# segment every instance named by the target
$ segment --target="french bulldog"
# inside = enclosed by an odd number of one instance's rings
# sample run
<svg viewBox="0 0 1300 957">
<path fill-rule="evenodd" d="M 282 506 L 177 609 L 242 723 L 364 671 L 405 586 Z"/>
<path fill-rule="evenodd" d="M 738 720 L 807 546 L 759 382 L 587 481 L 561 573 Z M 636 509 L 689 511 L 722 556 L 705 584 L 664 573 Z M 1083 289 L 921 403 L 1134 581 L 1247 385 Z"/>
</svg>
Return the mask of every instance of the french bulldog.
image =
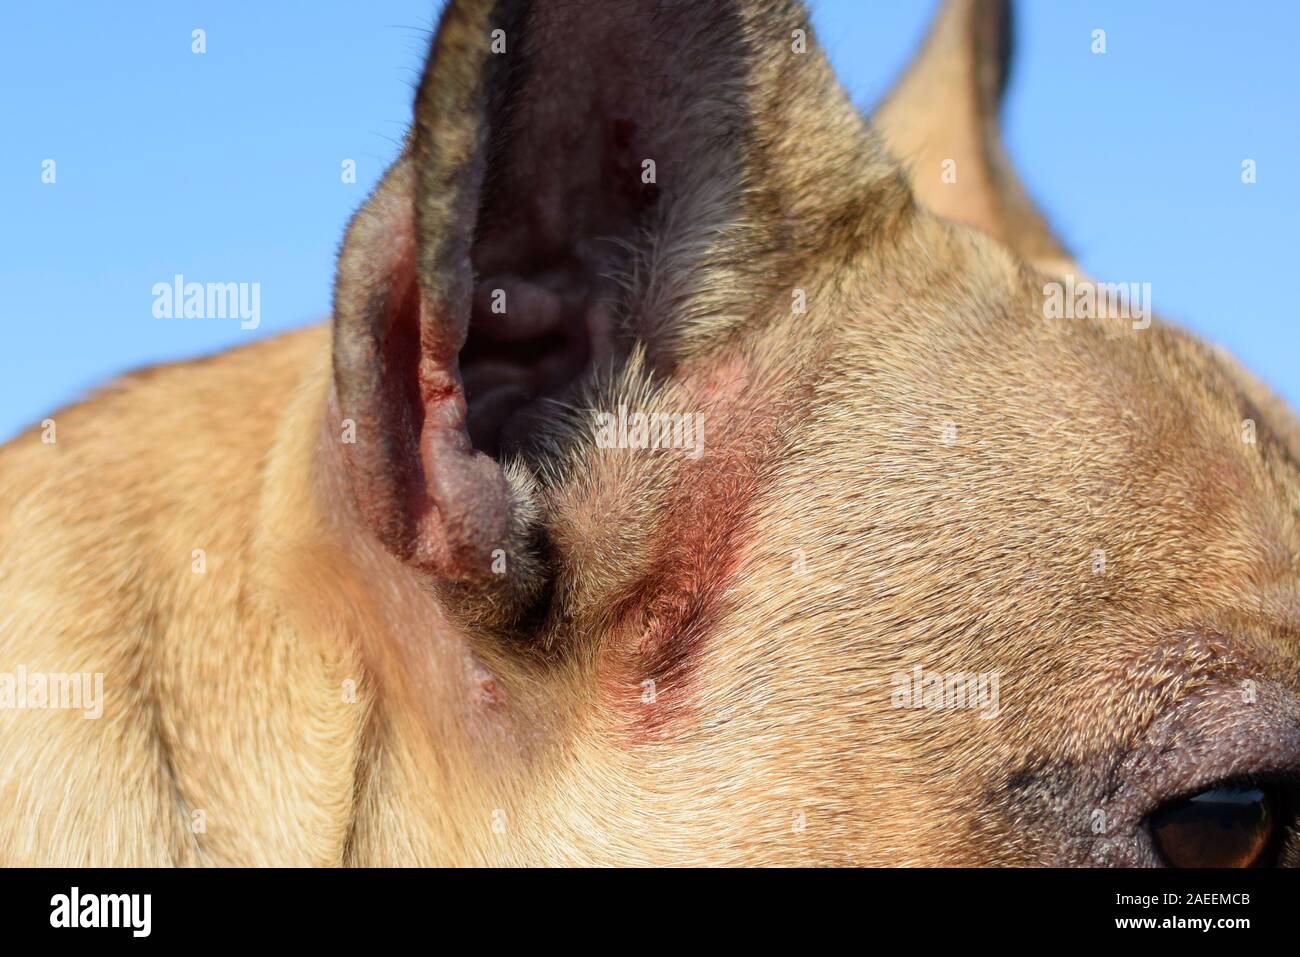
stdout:
<svg viewBox="0 0 1300 957">
<path fill-rule="evenodd" d="M 1293 777 L 1300 766 L 1300 427 L 1294 413 L 1230 359 L 1085 275 L 1036 210 L 1008 163 L 996 122 L 1011 49 L 1008 5 L 996 0 L 948 0 L 917 58 L 872 118 L 860 114 L 837 81 L 797 0 L 450 0 L 434 35 L 401 153 L 348 227 L 338 260 L 331 321 L 204 359 L 134 372 L 0 449 L 0 856 L 5 865 L 1259 865 L 1297 861 Z"/>
</svg>

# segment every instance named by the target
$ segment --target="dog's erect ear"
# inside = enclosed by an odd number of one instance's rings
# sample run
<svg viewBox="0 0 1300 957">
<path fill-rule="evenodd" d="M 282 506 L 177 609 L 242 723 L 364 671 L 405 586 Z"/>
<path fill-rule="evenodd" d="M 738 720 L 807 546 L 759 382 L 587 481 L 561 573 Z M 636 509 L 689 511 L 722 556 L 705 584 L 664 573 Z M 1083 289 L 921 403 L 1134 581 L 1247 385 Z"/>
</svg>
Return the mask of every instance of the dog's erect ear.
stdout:
<svg viewBox="0 0 1300 957">
<path fill-rule="evenodd" d="M 401 156 L 350 226 L 339 261 L 334 310 L 334 378 L 339 417 L 355 424 L 355 438 L 341 447 L 357 508 L 382 542 L 403 560 L 443 580 L 491 582 L 504 559 L 503 583 L 531 595 L 538 584 L 528 575 L 534 506 L 523 462 L 554 414 L 595 369 L 610 367 L 633 341 L 643 344 L 654 368 L 669 373 L 690 333 L 691 310 L 680 307 L 691 289 L 710 289 L 710 314 L 738 321 L 759 308 L 762 286 L 779 280 L 778 256 L 794 261 L 825 245 L 829 229 L 858 229 L 874 185 L 891 196 L 907 194 L 902 176 L 873 151 L 872 139 L 812 41 L 803 6 L 787 0 L 453 0 L 443 14 L 417 95 L 415 123 Z"/>
<path fill-rule="evenodd" d="M 1012 14 L 1010 0 L 944 0 L 926 41 L 898 84 L 876 111 L 873 120 L 890 150 L 909 169 L 916 199 L 939 215 L 981 228 L 1031 262 L 1052 272 L 1068 268 L 1071 259 L 1027 194 L 1009 162 L 999 134 L 999 109 L 1008 78 L 1012 48 Z"/>
</svg>

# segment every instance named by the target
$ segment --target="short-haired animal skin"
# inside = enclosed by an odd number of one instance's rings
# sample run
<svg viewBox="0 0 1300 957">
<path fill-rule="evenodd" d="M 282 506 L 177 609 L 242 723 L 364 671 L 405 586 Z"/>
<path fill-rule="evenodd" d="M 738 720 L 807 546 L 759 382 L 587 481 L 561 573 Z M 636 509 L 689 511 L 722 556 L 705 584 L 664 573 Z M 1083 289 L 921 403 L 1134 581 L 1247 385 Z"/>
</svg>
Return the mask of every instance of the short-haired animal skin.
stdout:
<svg viewBox="0 0 1300 957">
<path fill-rule="evenodd" d="M 1234 363 L 1164 321 L 1050 317 L 1044 300 L 1056 281 L 1087 282 L 1010 172 L 995 126 L 1010 44 L 1004 2 L 949 0 L 915 62 L 872 120 L 862 117 L 834 77 L 797 0 L 452 0 L 437 26 L 403 151 L 350 225 L 339 257 L 332 322 L 201 360 L 136 372 L 51 419 L 0 449 L 0 673 L 103 674 L 102 717 L 54 707 L 0 707 L 0 861 L 5 864 L 354 865 L 624 864 L 1089 865 L 1295 862 L 1289 777 L 1300 765 L 1300 428 L 1294 414 Z M 692 414 L 703 432 L 702 454 L 639 442 L 636 417 Z M 1196 830 L 1205 802 L 1237 816 L 1216 843 Z M 624 423 L 596 441 L 600 414 Z"/>
</svg>

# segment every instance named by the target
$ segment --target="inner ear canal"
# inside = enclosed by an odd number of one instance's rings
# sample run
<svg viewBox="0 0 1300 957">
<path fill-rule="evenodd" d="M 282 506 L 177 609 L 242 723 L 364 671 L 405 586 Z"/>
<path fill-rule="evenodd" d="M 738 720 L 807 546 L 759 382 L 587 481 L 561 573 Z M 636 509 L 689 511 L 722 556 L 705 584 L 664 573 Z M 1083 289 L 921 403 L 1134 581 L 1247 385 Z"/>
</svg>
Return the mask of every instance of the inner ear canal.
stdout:
<svg viewBox="0 0 1300 957">
<path fill-rule="evenodd" d="M 493 456 L 526 449 L 549 415 L 572 398 L 593 370 L 610 363 L 618 351 L 617 321 L 622 290 L 614 277 L 626 271 L 631 245 L 657 206 L 658 188 L 641 182 L 639 152 L 649 145 L 636 143 L 635 128 L 619 112 L 594 101 L 575 128 L 573 117 L 523 109 L 513 114 L 514 125 L 498 133 L 498 168 L 489 171 L 471 257 L 476 282 L 467 339 L 460 356 L 460 369 L 467 397 L 467 428 L 475 447 Z M 564 151 L 558 143 L 574 144 Z"/>
<path fill-rule="evenodd" d="M 663 54 L 645 39 L 664 31 L 652 29 L 656 7 L 637 3 L 616 16 L 602 4 L 533 4 L 518 52 L 495 83 L 490 111 L 493 118 L 471 254 L 476 285 L 467 337 L 459 359 L 467 401 L 467 429 L 475 447 L 494 456 L 527 448 L 546 418 L 573 397 L 592 371 L 610 363 L 619 350 L 618 320 L 623 290 L 613 277 L 626 273 L 631 249 L 657 214 L 660 198 L 654 176 L 642 177 L 646 160 L 656 160 L 660 177 L 676 166 L 680 137 L 666 134 L 666 117 L 676 115 L 661 84 L 645 82 L 642 77 L 659 75 L 647 65 Z M 675 9 L 669 20 L 689 19 L 687 8 Z"/>
<path fill-rule="evenodd" d="M 597 365 L 609 362 L 614 353 L 613 288 L 592 270 L 600 267 L 571 252 L 545 257 L 489 244 L 475 246 L 476 284 L 467 339 L 459 360 L 468 405 L 467 426 L 474 447 L 494 456 L 525 449 L 558 403 L 564 404 Z"/>
</svg>

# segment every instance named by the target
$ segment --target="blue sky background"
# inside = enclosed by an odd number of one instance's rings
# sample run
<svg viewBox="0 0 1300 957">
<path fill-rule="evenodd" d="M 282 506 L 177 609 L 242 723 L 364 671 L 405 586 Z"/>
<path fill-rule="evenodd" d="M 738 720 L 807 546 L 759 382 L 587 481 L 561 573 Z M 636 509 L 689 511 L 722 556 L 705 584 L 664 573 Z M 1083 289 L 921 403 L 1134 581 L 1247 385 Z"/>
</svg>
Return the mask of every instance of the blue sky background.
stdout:
<svg viewBox="0 0 1300 957">
<path fill-rule="evenodd" d="M 436 0 L 372 0 L 368 3 L 138 0 L 128 3 L 42 1 L 7 6 L 0 46 L 0 441 L 114 374 L 142 364 L 198 355 L 321 319 L 328 314 L 335 251 L 346 221 L 398 150 L 428 35 L 440 6 Z M 1103 280 L 1152 282 L 1154 307 L 1229 348 L 1294 403 L 1300 403 L 1299 318 L 1295 302 L 1300 136 L 1300 4 L 1285 0 L 1231 6 L 1206 0 L 1021 0 L 1017 65 L 1005 115 L 1008 145 L 1029 187 L 1087 270 Z M 822 0 L 814 6 L 819 36 L 856 101 L 867 109 L 882 95 L 922 35 L 935 0 Z M 245 332 L 236 320 L 166 321 L 152 317 L 152 285 L 180 273 L 193 280 L 261 283 L 261 327 Z M 1243 158 L 1257 160 L 1258 184 L 1239 182 Z M 1106 29 L 1108 53 L 1090 53 L 1091 30 Z M 207 30 L 207 53 L 191 53 L 191 30 Z M 340 182 L 340 163 L 357 160 L 357 184 Z M 41 163 L 57 160 L 57 183 L 41 183 Z"/>
</svg>

